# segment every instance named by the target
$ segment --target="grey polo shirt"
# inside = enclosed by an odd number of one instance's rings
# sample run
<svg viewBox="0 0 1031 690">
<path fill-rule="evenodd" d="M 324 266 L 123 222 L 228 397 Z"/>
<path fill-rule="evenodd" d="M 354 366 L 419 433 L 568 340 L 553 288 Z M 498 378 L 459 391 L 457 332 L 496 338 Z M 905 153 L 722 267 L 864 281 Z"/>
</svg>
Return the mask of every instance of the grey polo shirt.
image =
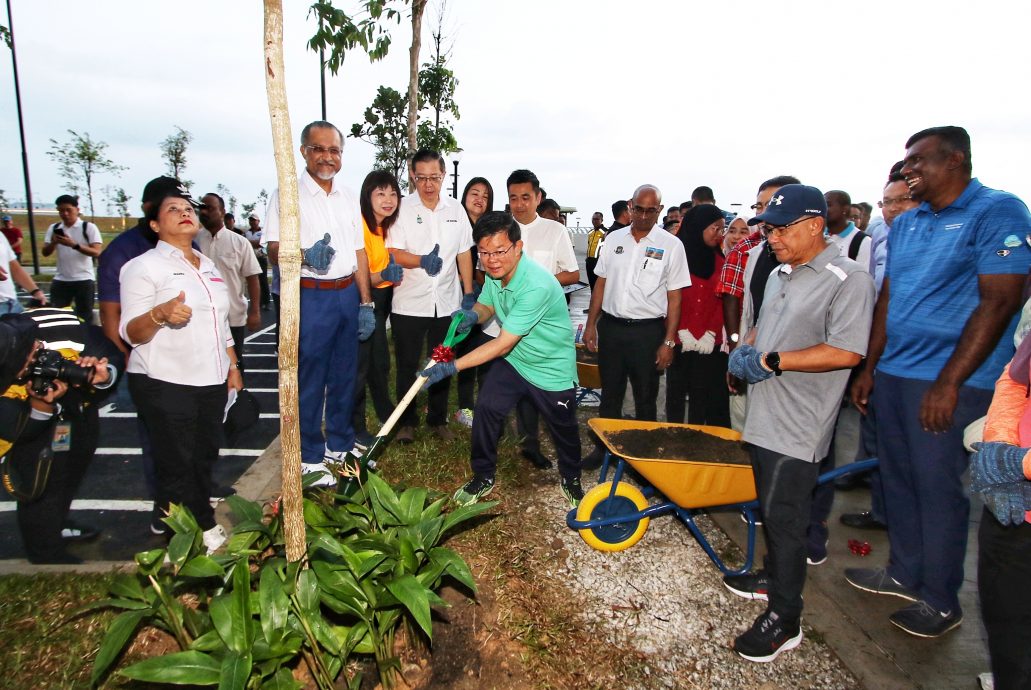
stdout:
<svg viewBox="0 0 1031 690">
<path fill-rule="evenodd" d="M 865 356 L 876 296 L 873 281 L 866 267 L 840 255 L 837 245 L 830 245 L 811 261 L 796 267 L 781 265 L 771 273 L 758 320 L 755 347 L 761 351 L 796 351 L 823 343 Z M 749 386 L 747 412 L 743 440 L 763 448 L 811 462 L 818 462 L 827 455 L 835 422 L 850 372 L 846 369 L 819 373 L 791 372 Z"/>
</svg>

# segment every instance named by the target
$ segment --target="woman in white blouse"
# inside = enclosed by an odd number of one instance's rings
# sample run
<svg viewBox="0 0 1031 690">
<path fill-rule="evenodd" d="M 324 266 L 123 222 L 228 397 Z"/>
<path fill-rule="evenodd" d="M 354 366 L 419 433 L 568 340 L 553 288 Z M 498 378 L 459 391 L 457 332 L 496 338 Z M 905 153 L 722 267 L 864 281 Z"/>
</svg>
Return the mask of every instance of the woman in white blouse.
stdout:
<svg viewBox="0 0 1031 690">
<path fill-rule="evenodd" d="M 127 367 L 130 391 L 150 437 L 156 477 L 153 531 L 167 535 L 169 530 L 159 519 L 174 502 L 190 509 L 204 533 L 204 541 L 211 552 L 225 541 L 224 531 L 216 523 L 210 502 L 211 470 L 220 453 L 222 424 L 228 391 L 244 387 L 228 324 L 229 292 L 213 262 L 191 246 L 198 231 L 197 205 L 182 186 L 151 206 L 145 217 L 160 239 L 155 248 L 125 264 L 120 275 L 121 303 L 120 336 L 133 347 Z"/>
</svg>

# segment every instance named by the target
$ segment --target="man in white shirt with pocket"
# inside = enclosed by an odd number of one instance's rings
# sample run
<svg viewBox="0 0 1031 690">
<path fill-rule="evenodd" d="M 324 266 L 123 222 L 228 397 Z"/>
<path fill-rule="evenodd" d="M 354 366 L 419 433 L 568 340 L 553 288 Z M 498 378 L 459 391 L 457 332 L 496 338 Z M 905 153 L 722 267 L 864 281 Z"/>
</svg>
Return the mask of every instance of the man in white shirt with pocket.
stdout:
<svg viewBox="0 0 1031 690">
<path fill-rule="evenodd" d="M 66 307 L 74 303 L 74 313 L 88 324 L 93 323 L 93 311 L 96 288 L 93 260 L 100 255 L 103 240 L 96 225 L 79 218 L 78 198 L 71 195 L 60 195 L 55 203 L 62 222 L 52 225 L 46 232 L 42 253 L 46 257 L 57 251 L 56 272 L 51 285 L 50 303 L 54 307 Z"/>
</svg>

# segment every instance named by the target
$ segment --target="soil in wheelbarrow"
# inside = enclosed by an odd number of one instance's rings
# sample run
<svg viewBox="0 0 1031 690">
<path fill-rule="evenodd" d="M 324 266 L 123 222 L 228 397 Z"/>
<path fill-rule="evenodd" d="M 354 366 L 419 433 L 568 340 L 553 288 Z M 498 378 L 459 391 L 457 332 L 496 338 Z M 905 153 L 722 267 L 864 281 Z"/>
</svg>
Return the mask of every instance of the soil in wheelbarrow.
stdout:
<svg viewBox="0 0 1031 690">
<path fill-rule="evenodd" d="M 612 445 L 618 450 L 620 455 L 644 459 L 669 459 L 716 463 L 749 465 L 751 461 L 749 455 L 738 441 L 729 441 L 697 430 L 679 427 L 667 427 L 650 430 L 634 429 L 607 433 L 606 436 Z"/>
</svg>

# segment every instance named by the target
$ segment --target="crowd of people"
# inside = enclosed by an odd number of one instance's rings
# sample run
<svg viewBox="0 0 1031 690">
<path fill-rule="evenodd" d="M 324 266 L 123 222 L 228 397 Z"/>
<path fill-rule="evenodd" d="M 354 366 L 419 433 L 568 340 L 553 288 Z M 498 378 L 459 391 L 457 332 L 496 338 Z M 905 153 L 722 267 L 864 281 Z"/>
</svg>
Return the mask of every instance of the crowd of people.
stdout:
<svg viewBox="0 0 1031 690">
<path fill-rule="evenodd" d="M 850 527 L 887 530 L 890 550 L 884 567 L 845 570 L 846 581 L 861 590 L 910 602 L 889 617 L 892 624 L 917 637 L 943 636 L 964 620 L 959 603 L 970 503 L 963 475 L 972 463 L 972 489 L 983 496 L 978 582 L 997 689 L 1031 684 L 1031 598 L 1024 592 L 1031 569 L 1031 423 L 1026 422 L 1031 306 L 1025 306 L 1031 257 L 1031 215 L 1018 197 L 983 186 L 972 174 L 970 138 L 960 127 L 934 127 L 914 134 L 884 180 L 879 219 L 842 189 L 823 191 L 784 174 L 759 183 L 751 218 L 721 211 L 711 187 L 697 187 L 688 202 L 666 208 L 659 188 L 645 183 L 612 205 L 612 225 L 595 211 L 587 241 L 586 274 L 591 296 L 581 339 L 598 357 L 601 417 L 621 418 L 629 382 L 636 420 L 657 421 L 660 380 L 666 376 L 665 421 L 737 428 L 750 451 L 768 553 L 761 569 L 723 579 L 735 595 L 767 601 L 767 608 L 734 643 L 735 652 L 752 661 L 769 661 L 800 643 L 806 567 L 825 563 L 834 483 L 818 484 L 818 476 L 834 467 L 837 422 L 845 404 L 861 412 L 859 459 L 879 458 L 879 469 L 870 476 L 871 510 L 841 516 Z M 472 178 L 458 200 L 441 193 L 447 170 L 439 152 L 421 149 L 409 161 L 410 195 L 389 171 L 371 171 L 357 194 L 338 183 L 344 137 L 330 122 L 315 121 L 301 131 L 299 397 L 302 470 L 311 486 L 332 486 L 338 464 L 360 456 L 371 443 L 366 400 L 382 425 L 395 408 L 388 381 L 393 366 L 398 397 L 419 381 L 428 393 L 423 421 L 416 405 L 403 412 L 393 440 L 411 444 L 423 431 L 444 444 L 456 437 L 449 421 L 471 427 L 470 479 L 454 492 L 456 503 L 474 502 L 493 491 L 503 422 L 513 411 L 524 458 L 537 469 L 553 467 L 539 442 L 541 417 L 554 442 L 562 493 L 574 508 L 582 498 L 581 471 L 599 466 L 606 452 L 599 441 L 583 456 L 576 410 L 575 340 L 565 291 L 582 277 L 560 209 L 531 170 L 516 169 L 506 178 L 504 211 L 487 178 Z M 92 323 L 92 258 L 99 255 L 99 321 L 115 352 L 79 359 L 97 373 L 83 391 L 82 411 L 124 371 L 139 415 L 141 443 L 155 500 L 154 531 L 168 533 L 160 518 L 172 502 L 191 508 L 212 551 L 225 540 L 208 503 L 226 398 L 242 387 L 244 332 L 260 325 L 259 309 L 278 307 L 281 225 L 278 193 L 272 195 L 264 228 L 256 215 L 241 233 L 216 193 L 195 202 L 177 180 L 157 177 L 143 192 L 144 218 L 102 250 L 96 227 L 80 219 L 74 196 L 57 199 L 62 221 L 48 229 L 43 253 L 57 252 L 58 270 L 49 296 L 53 307 L 72 305 L 82 324 Z M 19 417 L 49 421 L 64 390 L 25 388 L 40 319 L 4 316 L 4 358 L 27 366 L 7 373 Z M 19 312 L 12 281 L 46 301 L 4 240 L 0 312 Z M 454 321 L 468 335 L 453 361 L 426 361 Z M 53 536 L 74 526 L 50 520 L 37 562 L 70 559 Z M 59 485 L 62 520 L 81 472 Z M 450 377 L 457 377 L 458 409 L 448 411 Z M 964 431 L 977 442 L 964 449 Z"/>
</svg>

